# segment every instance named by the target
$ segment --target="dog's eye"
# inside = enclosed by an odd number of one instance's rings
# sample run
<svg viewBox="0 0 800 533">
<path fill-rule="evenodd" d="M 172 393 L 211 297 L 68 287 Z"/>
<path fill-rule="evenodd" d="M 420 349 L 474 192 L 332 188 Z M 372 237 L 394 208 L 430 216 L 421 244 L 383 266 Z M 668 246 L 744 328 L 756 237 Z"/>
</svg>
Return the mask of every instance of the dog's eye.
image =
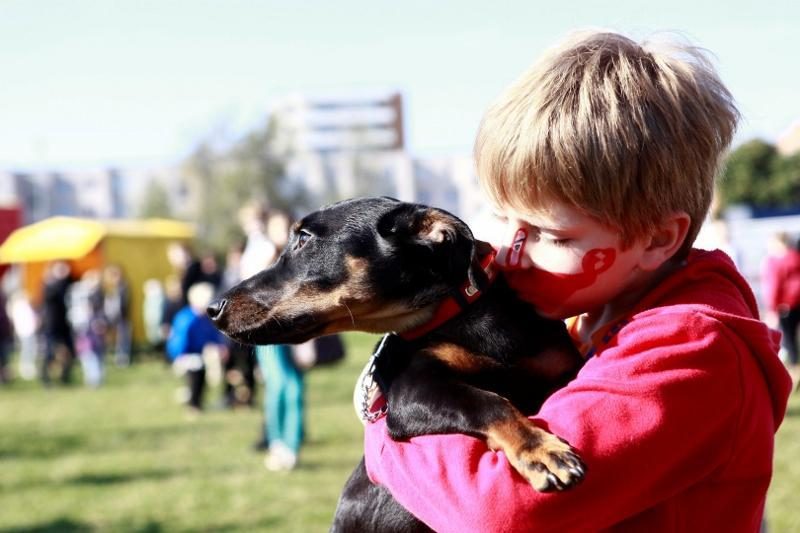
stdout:
<svg viewBox="0 0 800 533">
<path fill-rule="evenodd" d="M 305 230 L 301 230 L 298 234 L 294 245 L 293 250 L 298 250 L 304 246 L 313 235 Z"/>
</svg>

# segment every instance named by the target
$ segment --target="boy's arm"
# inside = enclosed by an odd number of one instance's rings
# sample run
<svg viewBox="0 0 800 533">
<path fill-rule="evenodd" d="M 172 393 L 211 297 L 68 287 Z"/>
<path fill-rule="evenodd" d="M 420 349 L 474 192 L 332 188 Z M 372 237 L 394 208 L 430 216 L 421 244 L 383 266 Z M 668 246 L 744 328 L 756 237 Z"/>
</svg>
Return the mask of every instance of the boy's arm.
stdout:
<svg viewBox="0 0 800 533">
<path fill-rule="evenodd" d="M 387 487 L 402 505 L 436 531 L 504 531 L 601 529 L 639 513 L 699 480 L 728 459 L 732 448 L 734 422 L 740 409 L 739 378 L 734 345 L 717 330 L 693 339 L 671 339 L 672 345 L 661 343 L 653 348 L 652 338 L 629 339 L 626 349 L 610 348 L 587 364 L 573 383 L 550 397 L 534 421 L 569 442 L 581 455 L 588 467 L 584 483 L 569 491 L 552 494 L 538 494 L 511 468 L 503 454 L 490 451 L 482 441 L 462 435 L 421 436 L 406 442 L 394 442 L 388 437 L 384 420 L 367 425 L 365 436 L 366 468 L 372 480 Z M 676 331 L 686 325 L 676 320 Z"/>
</svg>

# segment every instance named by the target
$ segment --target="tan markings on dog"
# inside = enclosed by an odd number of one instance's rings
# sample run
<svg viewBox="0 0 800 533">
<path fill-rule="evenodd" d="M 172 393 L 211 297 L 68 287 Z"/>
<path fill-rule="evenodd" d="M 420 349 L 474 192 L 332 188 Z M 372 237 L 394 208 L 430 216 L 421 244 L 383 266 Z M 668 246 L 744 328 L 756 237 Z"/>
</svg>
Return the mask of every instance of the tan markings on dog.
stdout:
<svg viewBox="0 0 800 533">
<path fill-rule="evenodd" d="M 380 333 L 389 331 L 400 332 L 414 328 L 428 321 L 433 314 L 434 306 L 419 310 L 410 310 L 406 306 L 394 304 L 396 305 L 387 305 L 370 311 L 363 307 L 355 306 L 357 310 L 353 312 L 353 318 L 346 316 L 333 319 L 325 329 L 325 333 L 353 330 Z"/>
<path fill-rule="evenodd" d="M 452 231 L 452 220 L 447 217 L 443 214 L 434 210 L 429 210 L 422 222 L 422 227 L 419 233 L 421 237 L 426 237 L 434 242 L 443 242 L 446 233 Z"/>
<path fill-rule="evenodd" d="M 310 312 L 323 316 L 329 313 L 335 313 L 339 307 L 345 315 L 348 311 L 342 307 L 343 302 L 375 300 L 366 279 L 367 260 L 350 257 L 345 259 L 345 264 L 348 274 L 343 284 L 329 291 L 321 291 L 311 286 L 294 282 L 283 287 L 281 299 L 273 305 L 269 311 L 270 317 L 287 318 Z"/>
<path fill-rule="evenodd" d="M 449 343 L 442 343 L 432 347 L 426 348 L 427 352 L 446 364 L 449 367 L 460 372 L 476 373 L 487 369 L 487 368 L 500 366 L 498 362 L 486 356 L 475 353 L 455 344 Z"/>
<path fill-rule="evenodd" d="M 547 349 L 539 353 L 534 357 L 528 357 L 520 358 L 517 365 L 523 369 L 529 374 L 541 377 L 549 381 L 552 381 L 571 372 L 579 366 L 580 362 L 576 360 L 574 355 L 560 349 Z"/>
<path fill-rule="evenodd" d="M 388 304 L 379 300 L 372 290 L 367 275 L 368 261 L 364 259 L 349 257 L 344 261 L 349 274 L 342 285 L 329 291 L 319 291 L 312 286 L 295 283 L 285 286 L 282 291 L 282 297 L 268 310 L 268 318 L 279 320 L 289 319 L 307 313 L 314 313 L 321 323 L 329 323 L 322 332 L 329 333 L 352 330 L 374 332 L 401 331 L 418 325 L 429 319 L 433 312 L 433 307 L 420 310 L 412 309 L 401 303 Z"/>
<path fill-rule="evenodd" d="M 492 450 L 503 450 L 511 464 L 536 490 L 546 490 L 553 487 L 548 477 L 552 473 L 565 485 L 575 484 L 582 476 L 573 468 L 580 463 L 570 446 L 554 435 L 536 426 L 527 418 L 509 405 L 509 409 L 514 411 L 512 417 L 492 423 L 486 430 L 487 444 Z"/>
</svg>

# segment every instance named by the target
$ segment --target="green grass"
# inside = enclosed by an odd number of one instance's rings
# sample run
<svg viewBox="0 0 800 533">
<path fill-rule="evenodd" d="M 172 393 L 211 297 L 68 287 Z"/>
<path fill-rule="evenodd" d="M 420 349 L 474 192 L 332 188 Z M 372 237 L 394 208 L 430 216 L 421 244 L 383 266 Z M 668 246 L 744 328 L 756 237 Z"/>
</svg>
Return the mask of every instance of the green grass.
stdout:
<svg viewBox="0 0 800 533">
<path fill-rule="evenodd" d="M 262 424 L 260 410 L 223 411 L 210 409 L 196 420 L 189 420 L 173 396 L 180 382 L 159 362 L 145 362 L 128 369 L 110 369 L 107 385 L 96 391 L 77 386 L 44 390 L 38 383 L 17 383 L 0 390 L 0 532 L 186 532 L 327 531 L 341 487 L 361 454 L 362 430 L 352 411 L 351 388 L 375 341 L 375 336 L 348 335 L 349 357 L 339 366 L 312 370 L 307 376 L 308 442 L 303 449 L 300 466 L 292 473 L 271 473 L 262 468 L 262 456 L 250 450 Z M 769 494 L 768 515 L 771 532 L 800 531 L 800 517 L 796 502 L 800 486 L 800 394 L 792 398 L 787 418 L 778 436 L 775 477 Z M 219 399 L 219 391 L 210 390 L 208 405 Z"/>
<path fill-rule="evenodd" d="M 800 391 L 791 397 L 786 417 L 777 435 L 773 479 L 768 493 L 767 510 L 767 515 L 770 532 L 800 532 L 800 509 L 797 502 L 800 491 Z"/>
<path fill-rule="evenodd" d="M 263 468 L 262 455 L 251 450 L 262 425 L 261 409 L 228 411 L 211 409 L 192 421 L 174 399 L 181 382 L 162 364 L 151 360 L 126 369 L 110 368 L 107 384 L 95 391 L 78 386 L 44 389 L 37 383 L 17 382 L 0 393 L 0 532 L 64 532 L 93 531 L 134 532 L 327 531 L 340 490 L 361 455 L 362 430 L 352 408 L 352 387 L 377 338 L 366 335 L 349 335 L 347 359 L 338 366 L 316 369 L 307 374 L 307 439 L 298 468 L 290 473 L 272 473 Z M 211 389 L 207 397 L 207 406 L 217 402 L 220 390 Z"/>
</svg>

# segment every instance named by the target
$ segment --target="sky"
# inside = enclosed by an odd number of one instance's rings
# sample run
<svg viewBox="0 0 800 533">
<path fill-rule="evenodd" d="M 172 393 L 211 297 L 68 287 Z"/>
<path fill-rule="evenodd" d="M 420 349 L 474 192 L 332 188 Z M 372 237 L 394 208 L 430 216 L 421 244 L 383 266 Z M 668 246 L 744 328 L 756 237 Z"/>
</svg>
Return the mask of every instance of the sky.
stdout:
<svg viewBox="0 0 800 533">
<path fill-rule="evenodd" d="M 315 93 L 400 89 L 405 99 L 407 148 L 414 155 L 468 154 L 483 110 L 547 48 L 577 29 L 606 28 L 640 38 L 662 31 L 675 32 L 713 53 L 719 72 L 739 104 L 743 117 L 736 143 L 758 137 L 772 142 L 800 117 L 800 3 L 796 0 L 707 2 L 700 0 L 595 2 L 587 0 L 553 2 L 529 1 L 370 1 L 118 0 L 0 0 L 0 170 L 166 165 L 182 160 L 198 141 L 221 129 L 235 136 L 264 121 L 271 103 L 290 92 Z"/>
</svg>

